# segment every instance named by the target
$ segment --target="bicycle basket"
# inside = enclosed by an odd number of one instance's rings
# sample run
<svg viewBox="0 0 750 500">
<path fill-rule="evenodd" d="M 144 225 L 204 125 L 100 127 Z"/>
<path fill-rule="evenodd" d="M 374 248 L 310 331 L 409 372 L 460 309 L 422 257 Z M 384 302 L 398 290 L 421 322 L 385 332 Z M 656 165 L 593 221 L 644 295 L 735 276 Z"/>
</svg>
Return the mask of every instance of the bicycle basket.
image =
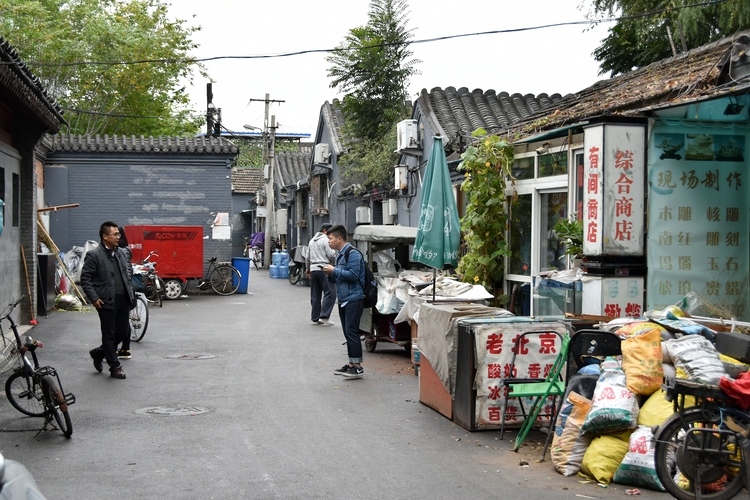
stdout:
<svg viewBox="0 0 750 500">
<path fill-rule="evenodd" d="M 145 292 L 145 287 L 142 275 L 138 274 L 133 274 L 132 278 L 132 282 L 134 290 L 134 291 L 139 292 Z"/>
<path fill-rule="evenodd" d="M 20 357 L 20 354 L 16 348 L 16 344 L 14 340 L 3 338 L 2 350 L 0 352 L 0 374 L 5 372 L 17 365 Z"/>
</svg>

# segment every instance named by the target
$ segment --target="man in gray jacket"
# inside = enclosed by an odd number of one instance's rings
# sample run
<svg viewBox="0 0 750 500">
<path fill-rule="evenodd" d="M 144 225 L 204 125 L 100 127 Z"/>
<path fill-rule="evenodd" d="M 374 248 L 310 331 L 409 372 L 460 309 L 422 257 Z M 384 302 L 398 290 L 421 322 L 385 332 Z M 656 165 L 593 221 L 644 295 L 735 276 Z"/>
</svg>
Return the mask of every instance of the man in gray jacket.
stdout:
<svg viewBox="0 0 750 500">
<path fill-rule="evenodd" d="M 99 372 L 103 372 L 103 360 L 108 362 L 111 378 L 126 379 L 114 347 L 130 334 L 129 312 L 135 305 L 135 297 L 132 285 L 132 267 L 129 267 L 124 255 L 117 245 L 121 234 L 116 223 L 108 221 L 102 224 L 99 232 L 101 244 L 86 254 L 81 275 L 82 288 L 98 312 L 100 321 L 102 340 L 101 346 L 89 351 L 95 368 Z"/>
<path fill-rule="evenodd" d="M 329 282 L 327 274 L 322 271 L 323 267 L 335 262 L 335 251 L 330 247 L 327 232 L 333 225 L 325 223 L 310 241 L 308 246 L 309 256 L 307 263 L 308 274 L 310 278 L 311 294 L 311 318 L 314 325 L 332 326 L 334 323 L 329 319 L 336 299 L 336 293 L 335 284 Z"/>
</svg>

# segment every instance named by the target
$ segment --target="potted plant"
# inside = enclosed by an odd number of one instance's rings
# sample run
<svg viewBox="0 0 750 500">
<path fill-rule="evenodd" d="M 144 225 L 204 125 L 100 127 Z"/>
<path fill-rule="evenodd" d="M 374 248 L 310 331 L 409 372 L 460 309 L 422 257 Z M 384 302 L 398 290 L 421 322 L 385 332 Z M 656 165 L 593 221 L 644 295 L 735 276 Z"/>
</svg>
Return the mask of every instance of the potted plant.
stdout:
<svg viewBox="0 0 750 500">
<path fill-rule="evenodd" d="M 554 227 L 554 230 L 557 236 L 565 245 L 565 250 L 564 255 L 568 255 L 575 261 L 580 261 L 583 254 L 583 222 L 578 220 L 573 214 L 570 218 L 558 220 Z"/>
</svg>

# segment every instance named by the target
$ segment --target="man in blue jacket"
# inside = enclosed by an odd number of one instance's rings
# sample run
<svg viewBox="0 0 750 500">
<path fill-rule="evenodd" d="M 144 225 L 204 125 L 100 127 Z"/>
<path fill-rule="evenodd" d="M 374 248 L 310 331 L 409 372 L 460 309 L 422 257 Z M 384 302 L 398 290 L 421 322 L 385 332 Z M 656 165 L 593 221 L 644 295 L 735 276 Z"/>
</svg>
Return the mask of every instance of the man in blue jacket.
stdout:
<svg viewBox="0 0 750 500">
<path fill-rule="evenodd" d="M 340 320 L 346 341 L 349 359 L 349 363 L 334 371 L 334 374 L 343 376 L 350 379 L 362 378 L 364 371 L 361 365 L 362 359 L 362 349 L 359 330 L 360 319 L 363 311 L 365 272 L 365 266 L 362 254 L 348 243 L 346 227 L 336 224 L 327 231 L 330 247 L 339 252 L 336 261 L 336 266 L 326 265 L 322 269 L 326 274 L 332 277 L 336 284 Z"/>
</svg>

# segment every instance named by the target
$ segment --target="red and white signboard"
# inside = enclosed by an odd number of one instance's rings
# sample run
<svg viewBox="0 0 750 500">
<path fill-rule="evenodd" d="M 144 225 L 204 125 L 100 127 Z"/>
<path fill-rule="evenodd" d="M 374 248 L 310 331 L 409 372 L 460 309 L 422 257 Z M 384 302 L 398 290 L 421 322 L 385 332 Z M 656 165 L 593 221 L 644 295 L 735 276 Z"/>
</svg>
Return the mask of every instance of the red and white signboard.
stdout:
<svg viewBox="0 0 750 500">
<path fill-rule="evenodd" d="M 614 255 L 639 256 L 644 254 L 645 149 L 645 126 L 629 124 L 598 124 L 584 129 L 584 177 L 583 210 L 584 236 L 583 247 L 584 255 Z"/>
<path fill-rule="evenodd" d="M 623 317 L 641 317 L 644 312 L 644 277 L 593 277 L 589 276 L 583 282 L 582 314 L 601 315 L 618 318 Z"/>
</svg>

